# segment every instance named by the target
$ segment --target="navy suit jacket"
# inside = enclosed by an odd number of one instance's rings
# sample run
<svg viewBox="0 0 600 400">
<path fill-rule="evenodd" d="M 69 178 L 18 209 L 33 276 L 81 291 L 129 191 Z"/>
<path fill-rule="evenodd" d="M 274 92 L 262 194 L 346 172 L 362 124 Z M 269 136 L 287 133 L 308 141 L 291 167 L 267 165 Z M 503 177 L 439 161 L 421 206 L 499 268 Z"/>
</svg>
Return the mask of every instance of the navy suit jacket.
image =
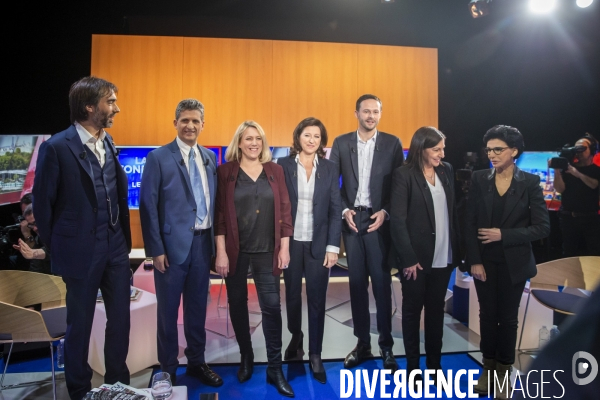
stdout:
<svg viewBox="0 0 600 400">
<path fill-rule="evenodd" d="M 40 237 L 50 250 L 52 269 L 55 274 L 73 278 L 82 278 L 87 276 L 87 270 L 91 263 L 96 241 L 96 215 L 98 204 L 92 176 L 91 164 L 87 158 L 79 156 L 86 152 L 74 124 L 67 129 L 54 135 L 40 146 L 33 189 L 33 209 Z M 116 156 L 117 152 L 111 136 L 106 133 L 105 145 L 107 157 L 114 156 L 117 175 L 117 187 L 119 211 L 119 221 L 127 242 L 128 250 L 131 251 L 131 239 L 128 204 L 128 184 L 127 177 Z"/>
<path fill-rule="evenodd" d="M 184 262 L 190 251 L 193 239 L 196 216 L 196 204 L 188 172 L 183 160 L 181 152 L 176 140 L 151 152 L 147 155 L 140 191 L 140 215 L 146 256 L 153 257 L 166 253 L 169 263 L 180 264 Z M 208 212 L 212 219 L 211 232 L 212 248 L 214 253 L 215 196 L 217 187 L 216 172 L 216 158 L 213 152 L 198 145 L 205 166 L 210 194 L 210 206 Z"/>
<path fill-rule="evenodd" d="M 377 137 L 371 169 L 370 181 L 369 185 L 373 212 L 377 212 L 383 209 L 390 214 L 390 196 L 393 171 L 403 163 L 404 158 L 402 146 L 398 137 L 379 131 Z M 341 196 L 343 209 L 353 209 L 358 190 L 359 181 L 357 135 L 355 131 L 337 137 L 334 141 L 331 153 L 330 160 L 336 164 L 339 172 L 343 177 L 342 181 Z"/>
<path fill-rule="evenodd" d="M 315 174 L 315 184 L 313 198 L 313 233 L 311 249 L 312 256 L 317 259 L 324 259 L 327 245 L 340 247 L 341 227 L 342 222 L 341 215 L 342 211 L 339 184 L 339 174 L 334 163 L 326 159 L 319 159 Z M 298 203 L 298 176 L 297 171 L 298 165 L 295 160 L 295 155 L 278 159 L 277 163 L 283 167 L 291 205 L 292 224 L 295 225 Z"/>
<path fill-rule="evenodd" d="M 505 195 L 507 197 L 500 226 L 491 226 L 494 191 L 496 190 L 494 169 L 481 170 L 473 172 L 468 198 L 465 230 L 468 265 L 482 264 L 483 243 L 477 237 L 477 229 L 482 228 L 500 228 L 503 248 L 510 277 L 513 285 L 535 276 L 537 272 L 536 263 L 530 242 L 547 237 L 550 233 L 550 221 L 540 182 L 539 176 L 522 171 L 515 165 L 513 175 L 513 182 Z"/>
</svg>

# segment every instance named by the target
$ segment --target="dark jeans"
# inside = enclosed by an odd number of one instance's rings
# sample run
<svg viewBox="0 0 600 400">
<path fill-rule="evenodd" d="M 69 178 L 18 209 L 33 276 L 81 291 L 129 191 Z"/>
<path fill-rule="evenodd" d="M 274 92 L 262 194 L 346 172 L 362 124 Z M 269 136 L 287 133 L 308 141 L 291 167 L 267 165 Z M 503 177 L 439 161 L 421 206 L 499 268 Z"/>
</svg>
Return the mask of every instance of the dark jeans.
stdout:
<svg viewBox="0 0 600 400">
<path fill-rule="evenodd" d="M 509 365 L 514 364 L 518 322 L 518 311 L 520 302 L 526 282 L 512 283 L 506 263 L 502 263 L 483 260 L 486 276 L 486 282 L 474 279 L 480 307 L 480 347 L 484 358 L 493 359 L 502 364 Z"/>
<path fill-rule="evenodd" d="M 306 283 L 306 291 L 308 311 L 309 335 L 309 354 L 321 355 L 325 318 L 325 302 L 330 270 L 323 266 L 324 259 L 315 259 L 311 253 L 311 242 L 303 242 L 292 240 L 290 247 L 291 260 L 288 269 L 284 270 L 284 277 L 286 292 L 286 306 L 288 322 L 288 330 L 293 334 L 301 333 L 302 317 L 302 277 L 304 273 Z"/>
<path fill-rule="evenodd" d="M 239 253 L 235 275 L 225 278 L 232 325 L 234 330 L 241 354 L 247 354 L 252 352 L 252 347 L 249 324 L 247 276 L 250 267 L 256 287 L 262 315 L 262 324 L 267 350 L 268 367 L 280 367 L 282 363 L 281 349 L 282 345 L 282 322 L 280 302 L 280 276 L 273 276 L 273 253 Z"/>
<path fill-rule="evenodd" d="M 559 217 L 563 247 L 563 257 L 588 256 L 600 256 L 600 216 L 581 216 L 575 217 L 560 212 Z"/>
<path fill-rule="evenodd" d="M 164 273 L 154 270 L 154 274 L 157 302 L 157 338 L 158 358 L 162 370 L 174 375 L 179 365 L 178 358 L 179 351 L 177 322 L 180 303 L 183 294 L 183 304 L 184 332 L 186 340 L 186 346 L 185 353 L 190 367 L 194 367 L 206 362 L 204 357 L 206 340 L 205 325 L 209 275 L 212 250 L 211 243 L 210 230 L 205 230 L 203 234 L 194 236 L 191 248 L 188 255 L 182 264 L 171 263 Z"/>
<path fill-rule="evenodd" d="M 354 334 L 362 344 L 370 345 L 370 319 L 368 290 L 370 277 L 377 313 L 377 328 L 379 335 L 379 347 L 383 350 L 391 350 L 393 346 L 393 339 L 391 333 L 392 303 L 391 298 L 391 276 L 390 267 L 387 262 L 387 258 L 389 242 L 389 232 L 380 227 L 378 231 L 367 233 L 368 226 L 373 223 L 371 211 L 356 211 L 354 218 L 358 233 L 350 230 L 344 221 L 343 236 L 347 256 L 352 316 L 354 327 Z"/>
<path fill-rule="evenodd" d="M 407 360 L 407 371 L 419 369 L 420 345 L 420 329 L 421 311 L 425 308 L 424 325 L 426 360 L 427 369 L 441 369 L 441 357 L 445 299 L 449 280 L 453 269 L 450 267 L 445 268 L 432 268 L 429 274 L 417 269 L 417 279 L 407 280 L 401 273 L 403 303 L 402 304 L 402 322 L 403 338 Z"/>
<path fill-rule="evenodd" d="M 129 385 L 129 372 L 126 362 L 129 345 L 130 319 L 130 283 L 131 273 L 126 242 L 121 229 L 115 233 L 111 231 L 103 234 L 98 232 L 98 236 L 108 235 L 108 239 L 97 239 L 91 265 L 81 267 L 88 268 L 87 277 L 79 279 L 62 276 L 66 285 L 67 329 L 65 339 L 65 379 L 71 400 L 81 400 L 91 388 L 92 370 L 88 363 L 89 345 L 96 304 L 98 289 L 101 290 L 107 317 L 104 352 L 106 371 L 104 378 L 105 383 L 113 384 L 119 381 Z"/>
</svg>

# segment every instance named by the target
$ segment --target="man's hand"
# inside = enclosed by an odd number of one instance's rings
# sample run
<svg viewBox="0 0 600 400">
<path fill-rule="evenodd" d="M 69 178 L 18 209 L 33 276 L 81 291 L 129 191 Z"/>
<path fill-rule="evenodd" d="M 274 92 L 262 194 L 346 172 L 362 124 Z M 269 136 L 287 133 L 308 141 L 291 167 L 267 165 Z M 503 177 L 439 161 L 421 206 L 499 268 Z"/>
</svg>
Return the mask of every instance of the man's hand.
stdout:
<svg viewBox="0 0 600 400">
<path fill-rule="evenodd" d="M 382 225 L 385 220 L 385 213 L 382 209 L 380 211 L 373 213 L 370 219 L 374 219 L 375 220 L 369 227 L 367 231 L 368 233 L 375 231 Z"/>
<path fill-rule="evenodd" d="M 34 259 L 35 254 L 35 250 L 31 249 L 22 239 L 18 239 L 18 241 L 19 245 L 13 245 L 13 249 L 14 248 L 20 251 L 24 258 L 29 260 Z"/>
<path fill-rule="evenodd" d="M 415 280 L 417 279 L 417 269 L 422 270 L 423 270 L 419 263 L 417 263 L 411 267 L 405 268 L 403 270 L 403 274 L 406 279 L 410 281 L 411 277 Z"/>
<path fill-rule="evenodd" d="M 337 263 L 338 258 L 338 254 L 336 253 L 330 252 L 326 252 L 325 258 L 324 261 L 323 266 L 329 269 L 334 265 Z"/>
<path fill-rule="evenodd" d="M 475 280 L 476 279 L 477 279 L 483 282 L 487 281 L 486 280 L 486 275 L 485 270 L 482 264 L 476 264 L 471 266 L 471 274 Z"/>
<path fill-rule="evenodd" d="M 348 209 L 344 214 L 344 218 L 350 229 L 351 229 L 356 232 L 358 232 L 357 228 L 353 219 L 354 215 L 356 215 L 356 213 L 354 210 Z"/>
<path fill-rule="evenodd" d="M 581 178 L 583 174 L 576 169 L 575 167 L 570 164 L 569 164 L 567 168 L 564 172 L 573 176 L 579 179 L 581 179 Z"/>
<path fill-rule="evenodd" d="M 32 234 L 31 230 L 28 226 L 28 224 L 27 220 L 23 219 L 20 223 L 20 229 L 22 234 L 25 239 L 29 238 Z"/>
<path fill-rule="evenodd" d="M 164 273 L 169 266 L 169 263 L 166 254 L 165 254 L 153 257 L 153 264 L 154 266 L 159 272 Z"/>
<path fill-rule="evenodd" d="M 483 244 L 486 244 L 497 241 L 501 241 L 501 230 L 498 228 L 481 228 L 479 229 L 478 230 L 478 238 L 480 241 L 481 239 Z"/>
</svg>

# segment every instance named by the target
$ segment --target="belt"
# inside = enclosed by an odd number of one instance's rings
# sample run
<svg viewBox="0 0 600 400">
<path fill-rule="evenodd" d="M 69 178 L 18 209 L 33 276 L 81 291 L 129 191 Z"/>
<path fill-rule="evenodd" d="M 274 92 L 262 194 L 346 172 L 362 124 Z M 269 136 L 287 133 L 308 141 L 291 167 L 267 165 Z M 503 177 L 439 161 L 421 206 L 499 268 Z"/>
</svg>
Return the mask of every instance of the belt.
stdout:
<svg viewBox="0 0 600 400">
<path fill-rule="evenodd" d="M 210 232 L 210 228 L 206 228 L 208 229 L 203 229 L 195 230 L 194 232 L 194 236 L 199 236 L 204 234 Z"/>
<path fill-rule="evenodd" d="M 562 210 L 559 212 L 563 215 L 568 215 L 574 217 L 587 217 L 594 216 L 598 215 L 598 212 L 574 212 Z"/>
<path fill-rule="evenodd" d="M 355 206 L 354 209 L 356 211 L 365 211 L 372 212 L 372 208 L 371 207 L 363 206 Z"/>
</svg>

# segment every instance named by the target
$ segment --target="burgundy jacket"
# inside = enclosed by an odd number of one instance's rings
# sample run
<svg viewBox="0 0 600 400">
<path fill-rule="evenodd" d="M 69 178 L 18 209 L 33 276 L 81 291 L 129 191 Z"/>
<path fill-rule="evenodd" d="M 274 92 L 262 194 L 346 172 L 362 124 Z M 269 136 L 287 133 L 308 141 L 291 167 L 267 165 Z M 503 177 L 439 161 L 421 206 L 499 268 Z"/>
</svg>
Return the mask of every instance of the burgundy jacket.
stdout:
<svg viewBox="0 0 600 400">
<path fill-rule="evenodd" d="M 215 236 L 225 235 L 226 249 L 229 260 L 229 276 L 233 276 L 236 269 L 239 252 L 239 234 L 234 199 L 234 192 L 240 165 L 237 161 L 221 164 L 217 169 L 217 176 L 216 215 Z M 275 226 L 275 241 L 273 261 L 273 275 L 280 275 L 283 271 L 278 268 L 278 256 L 280 249 L 281 238 L 293 236 L 291 205 L 282 167 L 272 162 L 262 164 L 274 194 Z"/>
</svg>

